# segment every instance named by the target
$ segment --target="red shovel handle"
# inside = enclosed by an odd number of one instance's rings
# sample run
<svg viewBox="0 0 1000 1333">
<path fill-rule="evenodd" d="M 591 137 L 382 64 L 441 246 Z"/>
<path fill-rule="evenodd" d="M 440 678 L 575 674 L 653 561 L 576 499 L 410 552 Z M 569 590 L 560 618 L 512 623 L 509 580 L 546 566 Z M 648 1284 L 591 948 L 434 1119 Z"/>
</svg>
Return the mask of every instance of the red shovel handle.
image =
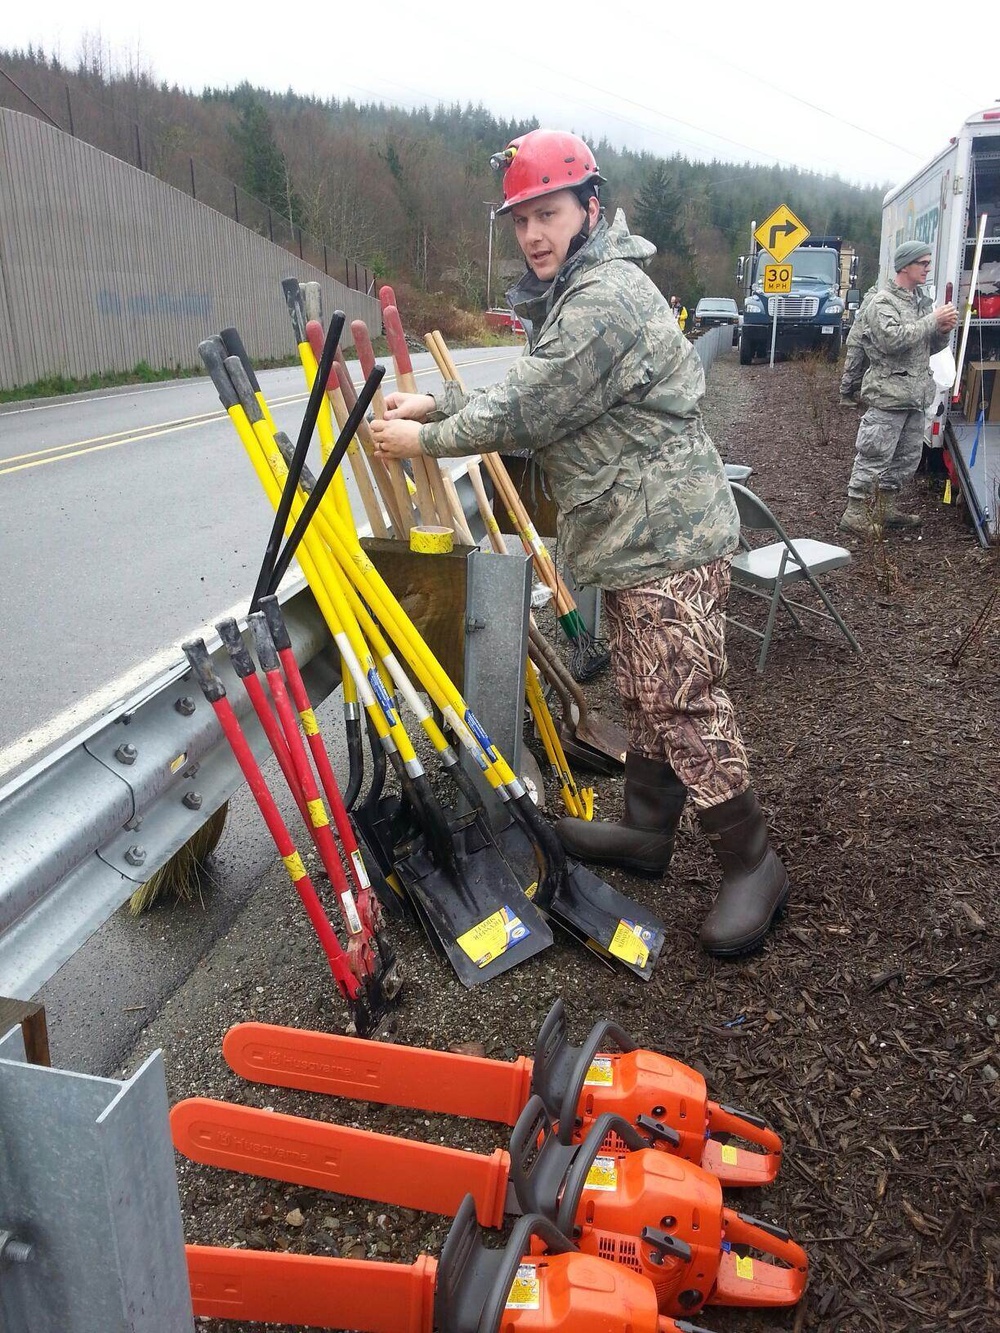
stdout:
<svg viewBox="0 0 1000 1333">
<path fill-rule="evenodd" d="M 394 305 L 383 308 L 383 318 L 387 339 L 393 359 L 396 364 L 396 371 L 399 376 L 412 374 L 412 363 L 408 346 L 407 346 L 398 309 Z"/>
<path fill-rule="evenodd" d="M 309 344 L 318 363 L 322 355 L 325 340 L 325 336 L 321 323 L 316 320 L 310 320 L 306 326 L 306 333 Z M 331 364 L 326 386 L 328 392 L 332 392 L 339 388 L 339 378 L 337 369 L 335 364 Z"/>
</svg>

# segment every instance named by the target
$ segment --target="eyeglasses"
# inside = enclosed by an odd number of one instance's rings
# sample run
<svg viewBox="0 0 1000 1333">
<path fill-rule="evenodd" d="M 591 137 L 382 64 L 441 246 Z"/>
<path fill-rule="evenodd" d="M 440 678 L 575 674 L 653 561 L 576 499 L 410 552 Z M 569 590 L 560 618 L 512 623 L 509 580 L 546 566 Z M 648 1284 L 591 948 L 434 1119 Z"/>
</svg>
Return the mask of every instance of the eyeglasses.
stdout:
<svg viewBox="0 0 1000 1333">
<path fill-rule="evenodd" d="M 932 265 L 932 260 L 922 260 L 920 261 L 914 261 L 914 265 L 925 269 L 929 269 Z"/>
</svg>

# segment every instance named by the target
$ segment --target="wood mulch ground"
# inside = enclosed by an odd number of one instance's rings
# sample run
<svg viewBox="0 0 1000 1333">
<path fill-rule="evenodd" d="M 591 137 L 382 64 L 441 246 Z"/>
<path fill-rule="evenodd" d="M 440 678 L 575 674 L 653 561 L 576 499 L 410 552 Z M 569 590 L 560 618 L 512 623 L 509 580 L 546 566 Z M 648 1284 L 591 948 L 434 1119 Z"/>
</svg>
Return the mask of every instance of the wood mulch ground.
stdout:
<svg viewBox="0 0 1000 1333">
<path fill-rule="evenodd" d="M 942 481 L 920 476 L 910 497 L 925 519 L 920 535 L 850 543 L 855 559 L 827 584 L 864 650 L 861 658 L 826 624 L 812 638 L 781 628 L 763 677 L 754 671 L 758 642 L 735 629 L 730 636 L 730 685 L 750 750 L 755 784 L 794 885 L 787 916 L 757 958 L 741 963 L 712 962 L 697 947 L 697 929 L 710 904 L 716 875 L 706 843 L 686 817 L 669 877 L 652 885 L 609 871 L 608 880 L 657 909 L 668 926 L 669 941 L 650 984 L 611 972 L 564 942 L 477 992 L 466 992 L 409 928 L 396 931 L 409 985 L 393 1038 L 438 1048 L 473 1040 L 499 1060 L 530 1053 L 538 1025 L 555 997 L 563 996 L 578 1041 L 600 1017 L 614 1016 L 642 1043 L 676 1055 L 706 1073 L 712 1097 L 764 1115 L 785 1137 L 785 1160 L 775 1185 L 728 1200 L 741 1210 L 783 1225 L 807 1248 L 811 1265 L 809 1290 L 797 1310 L 759 1311 L 705 1307 L 696 1322 L 719 1332 L 987 1333 L 1000 1327 L 995 1278 L 1000 1261 L 996 1127 L 1000 1092 L 998 957 L 1000 730 L 1000 605 L 987 606 L 1000 577 L 1000 552 L 980 549 L 958 508 L 941 504 Z M 307 929 L 291 909 L 279 921 L 262 895 L 148 1031 L 143 1047 L 165 1046 L 172 1098 L 202 1093 L 484 1151 L 503 1143 L 503 1129 L 244 1085 L 222 1066 L 218 1041 L 238 1018 L 338 1029 L 344 1020 Z M 837 406 L 836 368 L 813 360 L 741 369 L 729 353 L 711 371 L 706 417 L 725 459 L 753 465 L 752 485 L 793 535 L 836 540 L 858 415 Z M 179 1164 L 188 1240 L 411 1261 L 421 1249 L 437 1254 L 448 1225 L 442 1218 Z M 621 780 L 596 777 L 600 816 L 614 818 L 620 810 Z M 607 674 L 587 687 L 592 708 L 616 718 L 615 690 Z M 732 609 L 760 621 L 762 605 L 736 597 Z"/>
</svg>

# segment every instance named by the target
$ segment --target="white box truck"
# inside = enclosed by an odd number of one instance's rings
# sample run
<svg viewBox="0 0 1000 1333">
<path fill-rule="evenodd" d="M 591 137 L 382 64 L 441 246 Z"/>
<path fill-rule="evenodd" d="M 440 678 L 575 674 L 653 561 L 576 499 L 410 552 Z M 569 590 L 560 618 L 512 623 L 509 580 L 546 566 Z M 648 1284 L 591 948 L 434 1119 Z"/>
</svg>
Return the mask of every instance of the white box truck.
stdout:
<svg viewBox="0 0 1000 1333">
<path fill-rule="evenodd" d="M 951 344 L 958 355 L 965 313 L 971 302 L 971 315 L 959 403 L 953 403 L 951 389 L 943 390 L 935 406 L 929 444 L 946 449 L 946 464 L 960 485 L 981 543 L 997 540 L 1000 503 L 1000 374 L 991 373 L 990 362 L 1000 363 L 1000 105 L 971 115 L 948 145 L 907 182 L 889 192 L 884 198 L 880 252 L 880 283 L 892 277 L 892 253 L 901 242 L 913 239 L 926 242 L 934 257 L 928 280 L 936 303 L 954 301 L 961 316 Z M 970 289 L 979 222 L 983 214 L 988 218 L 975 292 Z"/>
</svg>

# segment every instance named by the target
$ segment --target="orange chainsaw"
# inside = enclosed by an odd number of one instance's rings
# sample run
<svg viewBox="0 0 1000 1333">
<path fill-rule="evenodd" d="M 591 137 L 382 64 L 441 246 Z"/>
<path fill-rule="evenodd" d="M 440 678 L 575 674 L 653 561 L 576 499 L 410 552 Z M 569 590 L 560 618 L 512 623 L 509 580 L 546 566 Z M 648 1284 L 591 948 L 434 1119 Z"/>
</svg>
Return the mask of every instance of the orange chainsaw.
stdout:
<svg viewBox="0 0 1000 1333">
<path fill-rule="evenodd" d="M 542 1216 L 524 1216 L 516 1225 L 504 1250 L 491 1250 L 482 1245 L 471 1197 L 460 1207 L 438 1260 L 423 1254 L 411 1265 L 198 1246 L 186 1247 L 194 1315 L 216 1319 L 356 1330 L 360 1333 L 710 1333 L 705 1328 L 659 1315 L 653 1290 L 639 1274 L 582 1253 Z"/>
<path fill-rule="evenodd" d="M 597 1023 L 581 1048 L 570 1046 L 564 1004 L 557 999 L 540 1029 L 533 1060 L 522 1057 L 511 1063 L 453 1053 L 374 1042 L 346 1036 L 253 1023 L 236 1024 L 223 1039 L 223 1055 L 236 1073 L 254 1082 L 514 1125 L 532 1092 L 541 1096 L 563 1142 L 579 1142 L 599 1115 L 614 1111 L 641 1132 L 650 1144 L 703 1167 L 727 1187 L 761 1186 L 775 1180 L 781 1161 L 782 1140 L 760 1117 L 708 1100 L 706 1081 L 697 1071 L 665 1055 L 639 1048 L 616 1022 Z M 748 1147 L 715 1136 L 741 1139 Z"/>
<path fill-rule="evenodd" d="M 540 1097 L 532 1095 L 514 1127 L 509 1150 L 485 1155 L 202 1098 L 181 1101 L 170 1112 L 175 1149 L 190 1159 L 210 1165 L 391 1205 L 455 1216 L 466 1194 L 473 1198 L 480 1223 L 499 1228 L 511 1214 L 541 1214 L 582 1250 L 639 1272 L 654 1286 L 661 1315 L 689 1316 L 704 1305 L 787 1306 L 798 1302 L 807 1285 L 808 1257 L 784 1230 L 724 1207 L 719 1179 L 696 1165 L 651 1148 L 636 1128 L 612 1112 L 597 1117 L 582 1144 L 561 1144 Z"/>
</svg>

